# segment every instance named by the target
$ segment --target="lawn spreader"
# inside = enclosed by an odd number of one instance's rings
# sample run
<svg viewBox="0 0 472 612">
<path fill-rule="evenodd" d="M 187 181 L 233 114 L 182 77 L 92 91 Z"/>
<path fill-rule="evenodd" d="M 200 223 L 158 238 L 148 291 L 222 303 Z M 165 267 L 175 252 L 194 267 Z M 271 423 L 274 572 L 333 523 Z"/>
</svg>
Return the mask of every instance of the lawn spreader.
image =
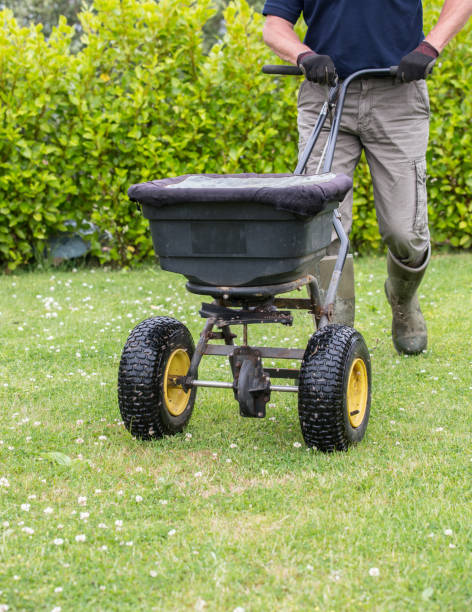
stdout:
<svg viewBox="0 0 472 612">
<path fill-rule="evenodd" d="M 306 445 L 325 451 L 344 450 L 364 437 L 369 417 L 371 396 L 371 369 L 369 352 L 361 334 L 352 327 L 332 323 L 336 294 L 348 252 L 349 242 L 340 221 L 337 206 L 353 184 L 349 177 L 330 172 L 347 88 L 355 78 L 394 75 L 393 69 L 359 71 L 331 89 L 293 174 L 189 175 L 152 181 L 131 186 L 128 192 L 130 198 L 141 205 L 144 216 L 149 220 L 154 247 L 162 268 L 186 276 L 188 292 L 213 298 L 211 303 L 203 303 L 200 313 L 205 323 L 196 347 L 186 326 L 173 318 L 160 316 L 144 320 L 132 330 L 122 351 L 118 380 L 119 407 L 125 426 L 138 439 L 152 439 L 181 432 L 190 419 L 198 387 L 232 388 L 241 416 L 259 418 L 266 416 L 266 407 L 273 392 L 298 393 L 298 410 L 301 429 Z M 315 330 L 305 349 L 250 346 L 247 329 L 252 325 L 273 323 L 289 326 L 293 323 L 293 310 L 306 309 L 313 317 Z M 331 241 L 333 228 L 341 244 L 325 296 L 322 302 L 315 270 Z M 204 354 L 228 358 L 233 381 L 200 380 L 198 369 Z M 329 113 L 332 117 L 329 136 L 320 161 L 321 173 L 312 176 L 303 173 Z M 265 367 L 263 359 L 300 360 L 300 368 Z M 301 74 L 298 68 L 290 66 L 264 66 L 267 74 Z M 307 289 L 307 299 L 283 295 L 303 287 Z M 236 345 L 234 327 L 242 329 L 242 341 Z M 285 379 L 289 384 L 273 384 L 273 379 Z"/>
</svg>

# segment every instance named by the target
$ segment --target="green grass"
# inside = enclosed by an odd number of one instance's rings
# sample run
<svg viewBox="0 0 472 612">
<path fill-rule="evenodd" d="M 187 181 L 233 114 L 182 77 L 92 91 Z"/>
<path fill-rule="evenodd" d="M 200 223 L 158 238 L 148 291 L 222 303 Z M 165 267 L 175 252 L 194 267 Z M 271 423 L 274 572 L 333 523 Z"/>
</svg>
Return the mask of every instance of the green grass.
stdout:
<svg viewBox="0 0 472 612">
<path fill-rule="evenodd" d="M 391 344 L 389 311 L 383 294 L 384 258 L 356 259 L 357 325 L 372 352 L 373 399 L 370 423 L 363 443 L 346 453 L 326 455 L 304 448 L 299 427 L 295 394 L 273 394 L 266 420 L 241 419 L 231 391 L 199 389 L 194 413 L 185 434 L 149 443 L 134 440 L 121 424 L 117 403 L 116 382 L 120 353 L 130 329 L 143 318 L 167 313 L 187 323 L 196 338 L 203 324 L 198 314 L 201 299 L 184 291 L 184 279 L 152 268 L 129 272 L 94 270 L 40 272 L 0 277 L 0 610 L 108 610 L 470 610 L 472 605 L 472 443 L 471 432 L 472 360 L 471 254 L 434 256 L 420 293 L 430 337 L 428 352 L 417 357 L 398 357 Z M 303 347 L 312 331 L 310 317 L 298 313 L 294 327 L 255 326 L 248 337 L 251 343 Z M 200 377 L 230 380 L 228 364 L 220 358 L 206 357 Z M 71 461 L 62 466 L 51 452 L 64 453 Z"/>
</svg>

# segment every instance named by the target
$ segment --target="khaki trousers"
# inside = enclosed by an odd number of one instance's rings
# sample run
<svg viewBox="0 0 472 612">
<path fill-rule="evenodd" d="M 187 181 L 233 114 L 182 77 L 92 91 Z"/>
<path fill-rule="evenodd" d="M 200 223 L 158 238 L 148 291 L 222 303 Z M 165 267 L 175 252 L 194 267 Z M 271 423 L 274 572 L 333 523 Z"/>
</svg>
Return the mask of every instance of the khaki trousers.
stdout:
<svg viewBox="0 0 472 612">
<path fill-rule="evenodd" d="M 378 226 L 382 238 L 391 252 L 406 265 L 413 267 L 421 264 L 429 245 L 426 184 L 426 167 L 425 156 L 429 132 L 429 101 L 426 82 L 422 80 L 404 84 L 396 84 L 389 78 L 370 78 L 353 81 L 347 93 L 332 168 L 333 172 L 344 173 L 352 177 L 363 150 L 371 173 Z M 299 149 L 301 154 L 327 94 L 327 88 L 305 80 L 300 87 L 298 98 Z M 329 117 L 307 165 L 307 174 L 314 174 L 329 131 Z M 352 225 L 352 211 L 353 193 L 351 189 L 340 206 L 341 221 L 348 236 Z M 331 255 L 337 252 L 336 239 L 327 251 Z"/>
</svg>

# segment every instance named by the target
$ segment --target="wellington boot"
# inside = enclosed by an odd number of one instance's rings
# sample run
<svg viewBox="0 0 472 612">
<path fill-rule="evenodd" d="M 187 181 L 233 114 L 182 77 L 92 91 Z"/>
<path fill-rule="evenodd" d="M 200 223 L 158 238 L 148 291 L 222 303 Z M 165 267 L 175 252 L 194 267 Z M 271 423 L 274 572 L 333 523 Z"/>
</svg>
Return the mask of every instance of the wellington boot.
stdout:
<svg viewBox="0 0 472 612">
<path fill-rule="evenodd" d="M 385 289 L 386 295 L 392 309 L 392 337 L 395 348 L 399 353 L 412 354 L 419 354 L 427 348 L 427 330 L 425 321 L 420 308 L 416 292 L 421 282 L 430 258 L 430 248 L 429 246 L 424 262 L 419 268 L 412 268 L 403 264 L 388 251 L 387 264 L 388 277 L 385 283 Z"/>
</svg>

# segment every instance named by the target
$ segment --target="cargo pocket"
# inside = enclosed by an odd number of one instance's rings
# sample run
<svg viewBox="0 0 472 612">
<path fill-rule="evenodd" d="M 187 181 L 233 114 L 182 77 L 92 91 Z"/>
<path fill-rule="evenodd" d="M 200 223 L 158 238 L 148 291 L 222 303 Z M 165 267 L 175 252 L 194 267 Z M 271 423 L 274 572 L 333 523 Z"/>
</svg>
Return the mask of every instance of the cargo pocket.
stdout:
<svg viewBox="0 0 472 612">
<path fill-rule="evenodd" d="M 427 197 L 426 180 L 426 162 L 424 158 L 419 160 L 415 160 L 416 184 L 416 208 L 414 226 L 414 231 L 422 231 L 426 229 L 428 224 Z"/>
</svg>

